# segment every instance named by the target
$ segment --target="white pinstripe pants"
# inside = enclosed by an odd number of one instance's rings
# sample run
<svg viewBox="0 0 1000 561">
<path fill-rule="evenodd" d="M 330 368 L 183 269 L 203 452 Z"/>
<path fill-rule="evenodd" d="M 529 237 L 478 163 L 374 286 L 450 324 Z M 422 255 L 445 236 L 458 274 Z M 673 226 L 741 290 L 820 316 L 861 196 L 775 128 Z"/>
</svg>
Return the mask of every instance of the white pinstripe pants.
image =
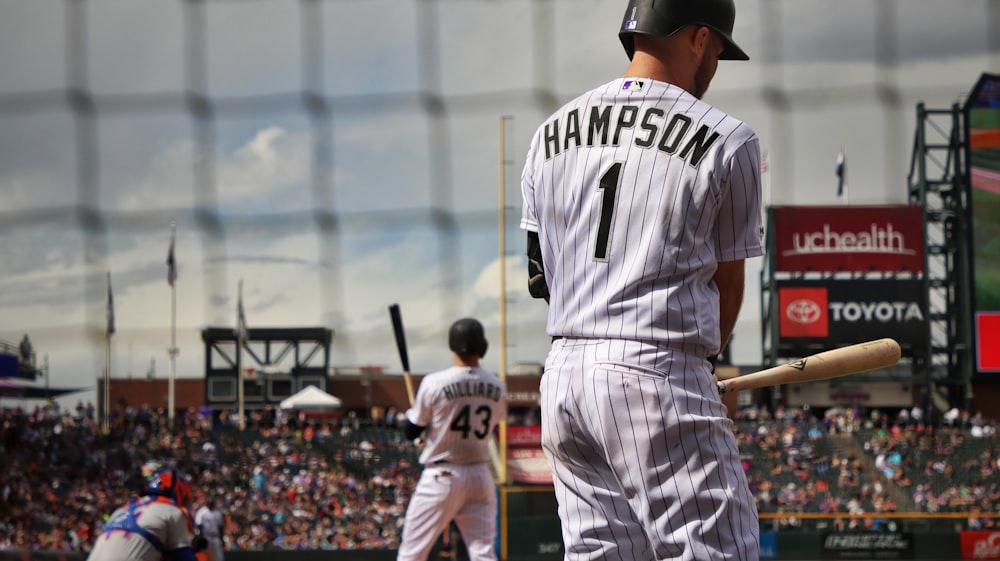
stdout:
<svg viewBox="0 0 1000 561">
<path fill-rule="evenodd" d="M 405 516 L 401 543 L 396 561 L 425 561 L 438 538 L 453 519 L 468 549 L 469 561 L 496 561 L 497 557 L 495 545 L 497 508 L 496 486 L 487 463 L 465 465 L 443 464 L 425 466 L 408 505 Z"/>
<path fill-rule="evenodd" d="M 759 560 L 759 531 L 756 507 L 741 465 L 732 423 L 726 416 L 706 360 L 649 343 L 588 339 L 559 339 L 553 343 L 541 382 L 542 441 L 553 475 L 567 561 L 727 560 L 752 561 Z"/>
</svg>

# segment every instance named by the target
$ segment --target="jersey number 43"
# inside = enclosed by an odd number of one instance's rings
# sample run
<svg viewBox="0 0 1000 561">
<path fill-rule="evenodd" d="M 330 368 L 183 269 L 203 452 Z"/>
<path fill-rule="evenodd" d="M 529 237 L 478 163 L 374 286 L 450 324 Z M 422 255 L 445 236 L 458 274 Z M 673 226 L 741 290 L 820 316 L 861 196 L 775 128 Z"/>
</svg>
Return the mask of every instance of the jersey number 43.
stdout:
<svg viewBox="0 0 1000 561">
<path fill-rule="evenodd" d="M 465 405 L 455 416 L 450 425 L 450 430 L 462 433 L 462 438 L 469 438 L 470 431 L 477 439 L 485 439 L 489 434 L 490 422 L 492 414 L 492 409 L 486 405 L 482 405 L 477 408 L 473 414 L 471 411 L 471 405 Z M 473 429 L 474 424 L 480 428 Z"/>
</svg>

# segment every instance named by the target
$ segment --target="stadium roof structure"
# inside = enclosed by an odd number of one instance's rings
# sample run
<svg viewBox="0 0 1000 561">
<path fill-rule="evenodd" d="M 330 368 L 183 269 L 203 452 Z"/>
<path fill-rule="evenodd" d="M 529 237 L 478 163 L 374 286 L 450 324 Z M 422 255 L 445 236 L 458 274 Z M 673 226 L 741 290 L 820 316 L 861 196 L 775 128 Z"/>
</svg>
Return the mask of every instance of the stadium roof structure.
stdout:
<svg viewBox="0 0 1000 561">
<path fill-rule="evenodd" d="M 0 378 L 0 396 L 7 397 L 30 399 L 43 399 L 73 393 L 87 391 L 93 389 L 88 387 L 80 388 L 56 388 L 25 384 L 19 381 L 8 378 Z"/>
</svg>

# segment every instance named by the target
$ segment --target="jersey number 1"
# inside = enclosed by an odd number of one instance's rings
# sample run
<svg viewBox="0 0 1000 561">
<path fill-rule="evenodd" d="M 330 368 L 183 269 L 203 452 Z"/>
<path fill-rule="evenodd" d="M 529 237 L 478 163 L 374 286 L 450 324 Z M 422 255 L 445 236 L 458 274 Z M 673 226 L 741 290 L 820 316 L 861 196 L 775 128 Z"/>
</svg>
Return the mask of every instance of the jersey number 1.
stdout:
<svg viewBox="0 0 1000 561">
<path fill-rule="evenodd" d="M 614 162 L 601 177 L 597 189 L 601 194 L 601 209 L 594 251 L 594 260 L 605 263 L 608 259 L 608 250 L 610 243 L 611 230 L 614 223 L 618 192 L 621 180 L 621 174 L 624 162 Z"/>
</svg>

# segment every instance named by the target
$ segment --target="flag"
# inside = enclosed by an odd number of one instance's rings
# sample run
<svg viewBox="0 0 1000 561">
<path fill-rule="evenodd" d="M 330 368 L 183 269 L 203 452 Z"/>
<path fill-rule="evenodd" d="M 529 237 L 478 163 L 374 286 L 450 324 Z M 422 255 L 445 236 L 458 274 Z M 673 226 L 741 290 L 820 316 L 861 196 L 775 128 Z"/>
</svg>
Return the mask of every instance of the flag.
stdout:
<svg viewBox="0 0 1000 561">
<path fill-rule="evenodd" d="M 846 177 L 846 155 L 842 148 L 838 155 L 836 163 L 836 174 L 838 178 L 838 189 L 837 193 L 838 197 L 843 196 Z"/>
<path fill-rule="evenodd" d="M 107 272 L 107 279 L 108 290 L 107 297 L 107 322 L 106 335 L 109 337 L 115 333 L 115 324 L 114 315 L 113 298 L 111 284 L 111 279 L 110 272 Z"/>
<path fill-rule="evenodd" d="M 171 237 L 170 244 L 166 261 L 167 267 L 168 265 L 167 280 L 169 285 L 173 286 L 177 278 L 177 273 L 174 252 L 175 241 L 173 234 Z"/>
<path fill-rule="evenodd" d="M 240 281 L 237 309 L 237 317 L 236 326 L 234 332 L 238 345 L 241 345 L 246 340 L 248 333 L 247 323 L 246 321 L 242 297 L 242 281 Z"/>
</svg>

